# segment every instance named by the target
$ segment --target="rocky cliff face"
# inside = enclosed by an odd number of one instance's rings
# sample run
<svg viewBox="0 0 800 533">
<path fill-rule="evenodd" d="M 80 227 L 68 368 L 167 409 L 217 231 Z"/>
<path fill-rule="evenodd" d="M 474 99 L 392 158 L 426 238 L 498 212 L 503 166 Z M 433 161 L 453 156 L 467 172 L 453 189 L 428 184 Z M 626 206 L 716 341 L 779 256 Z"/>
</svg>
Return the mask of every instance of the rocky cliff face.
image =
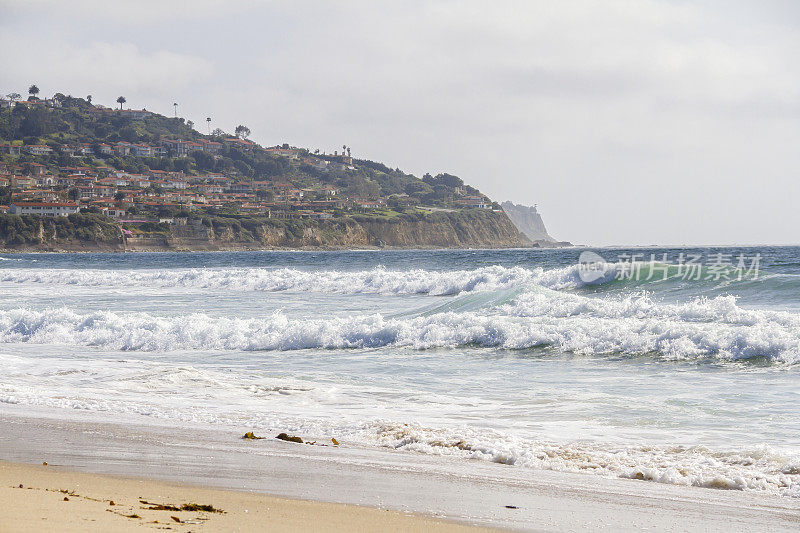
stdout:
<svg viewBox="0 0 800 533">
<path fill-rule="evenodd" d="M 422 220 L 391 222 L 367 222 L 361 224 L 374 245 L 396 247 L 431 247 L 454 248 L 479 247 L 511 247 L 526 246 L 531 243 L 521 234 L 504 213 L 484 212 L 467 215 L 463 212 L 457 216 L 446 213 L 437 213 Z"/>
<path fill-rule="evenodd" d="M 217 229 L 195 225 L 174 228 L 172 236 L 157 238 L 136 237 L 127 239 L 127 250 L 248 250 L 278 248 L 356 248 L 361 247 L 422 248 L 517 247 L 530 245 L 528 239 L 518 231 L 505 214 L 488 211 L 437 213 L 415 219 L 353 219 L 324 221 L 296 220 L 278 224 L 262 224 L 243 232 L 230 227 Z"/>
<path fill-rule="evenodd" d="M 541 216 L 535 207 L 520 205 L 507 201 L 501 204 L 504 211 L 519 231 L 523 233 L 532 241 L 556 241 L 548 234 Z"/>
<path fill-rule="evenodd" d="M 531 246 L 530 241 L 520 233 L 505 213 L 486 210 L 468 210 L 402 216 L 391 218 L 364 217 L 322 221 L 304 219 L 252 221 L 244 224 L 237 221 L 221 226 L 195 219 L 180 225 L 172 225 L 167 232 L 145 233 L 123 236 L 118 227 L 108 222 L 95 221 L 83 231 L 64 238 L 50 227 L 31 226 L 24 239 L 8 232 L 5 239 L 0 238 L 0 250 L 13 251 L 149 251 L 255 250 L 279 248 L 299 249 L 385 248 L 494 248 Z M 52 219 L 41 223 L 53 225 Z"/>
</svg>

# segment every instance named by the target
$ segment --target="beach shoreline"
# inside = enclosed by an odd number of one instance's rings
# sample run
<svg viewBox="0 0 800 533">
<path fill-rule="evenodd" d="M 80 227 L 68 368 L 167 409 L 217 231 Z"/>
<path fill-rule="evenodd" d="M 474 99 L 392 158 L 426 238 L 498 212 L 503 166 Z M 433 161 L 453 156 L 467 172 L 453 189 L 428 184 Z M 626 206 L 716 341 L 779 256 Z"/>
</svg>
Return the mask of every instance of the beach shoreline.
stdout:
<svg viewBox="0 0 800 533">
<path fill-rule="evenodd" d="M 396 531 L 421 530 L 448 533 L 493 531 L 489 529 L 465 525 L 421 515 L 387 509 L 283 498 L 258 493 L 223 490 L 189 484 L 180 484 L 144 479 L 86 473 L 48 465 L 34 465 L 0 461 L 0 498 L 4 503 L 0 516 L 0 531 L 39 531 L 44 527 L 70 532 L 95 531 L 130 531 L 170 529 L 174 531 L 232 531 L 296 531 L 304 529 L 319 531 L 349 531 L 353 529 Z"/>
<path fill-rule="evenodd" d="M 678 486 L 573 473 L 531 470 L 500 464 L 353 446 L 308 446 L 267 438 L 255 441 L 244 441 L 236 428 L 173 427 L 166 421 L 145 424 L 131 419 L 114 423 L 102 422 L 99 416 L 69 411 L 4 405 L 0 411 L 0 458 L 3 462 L 3 491 L 25 502 L 35 493 L 34 501 L 57 496 L 56 503 L 66 495 L 43 489 L 83 492 L 96 499 L 113 499 L 113 492 L 88 494 L 85 487 L 122 476 L 138 487 L 153 488 L 140 499 L 172 504 L 194 503 L 239 509 L 252 499 L 288 507 L 280 516 L 294 517 L 313 529 L 327 524 L 307 521 L 306 516 L 330 517 L 330 530 L 374 519 L 376 511 L 398 522 L 381 523 L 381 528 L 448 531 L 462 524 L 505 529 L 563 531 L 585 528 L 614 531 L 694 529 L 721 531 L 768 528 L 774 531 L 792 531 L 800 522 L 800 501 L 737 491 Z M 133 521 L 116 515 L 88 500 L 106 519 Z M 24 520 L 30 521 L 39 508 L 28 500 Z M 9 505 L 0 514 L 0 524 L 9 519 Z M 117 497 L 135 508 L 138 499 Z M 37 491 L 19 490 L 19 484 L 37 487 Z M 288 530 L 297 522 L 286 522 Z M 232 519 L 213 516 L 216 521 Z"/>
</svg>

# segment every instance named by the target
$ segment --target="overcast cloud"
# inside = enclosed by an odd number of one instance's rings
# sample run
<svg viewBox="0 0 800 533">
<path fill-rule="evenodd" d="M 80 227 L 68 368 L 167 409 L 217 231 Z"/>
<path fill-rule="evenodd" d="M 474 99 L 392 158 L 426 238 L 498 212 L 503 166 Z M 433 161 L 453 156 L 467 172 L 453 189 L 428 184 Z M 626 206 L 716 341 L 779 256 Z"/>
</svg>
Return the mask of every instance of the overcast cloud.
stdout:
<svg viewBox="0 0 800 533">
<path fill-rule="evenodd" d="M 381 161 L 419 175 L 446 171 L 460 176 L 494 198 L 538 205 L 553 236 L 587 244 L 800 243 L 800 62 L 800 3 L 791 1 L 554 0 L 550 1 L 270 2 L 173 1 L 0 1 L 0 48 L 6 51 L 0 71 L 0 92 L 23 92 L 35 82 L 46 96 L 60 91 L 110 105 L 122 94 L 131 106 L 171 114 L 174 100 L 181 115 L 203 126 L 206 115 L 228 132 L 240 123 L 251 127 L 254 140 L 266 145 L 283 143 L 332 151 L 347 143 L 356 156 Z"/>
</svg>

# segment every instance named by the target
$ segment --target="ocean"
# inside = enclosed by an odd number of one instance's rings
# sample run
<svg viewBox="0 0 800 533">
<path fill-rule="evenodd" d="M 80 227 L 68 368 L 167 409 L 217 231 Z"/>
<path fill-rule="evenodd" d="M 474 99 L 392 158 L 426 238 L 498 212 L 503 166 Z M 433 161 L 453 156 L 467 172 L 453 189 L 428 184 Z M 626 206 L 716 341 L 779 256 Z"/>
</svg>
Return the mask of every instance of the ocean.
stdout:
<svg viewBox="0 0 800 533">
<path fill-rule="evenodd" d="M 542 469 L 678 485 L 730 489 L 795 498 L 800 493 L 800 247 L 607 249 L 592 250 L 609 263 L 597 277 L 581 263 L 583 249 L 423 251 L 257 252 L 100 254 L 0 254 L 0 404 L 16 412 L 48 412 L 67 418 L 180 427 L 246 428 L 267 437 L 284 432 L 306 439 L 413 454 L 500 463 L 532 476 Z"/>
</svg>

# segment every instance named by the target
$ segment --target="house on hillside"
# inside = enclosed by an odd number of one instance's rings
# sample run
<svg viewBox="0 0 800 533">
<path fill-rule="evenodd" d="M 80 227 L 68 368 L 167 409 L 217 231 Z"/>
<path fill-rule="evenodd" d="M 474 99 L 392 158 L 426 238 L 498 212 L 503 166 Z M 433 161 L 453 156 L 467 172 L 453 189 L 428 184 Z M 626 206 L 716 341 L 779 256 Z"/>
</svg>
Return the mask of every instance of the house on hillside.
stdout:
<svg viewBox="0 0 800 533">
<path fill-rule="evenodd" d="M 132 144 L 127 142 L 118 142 L 114 148 L 114 153 L 117 155 L 130 155 L 132 151 Z"/>
<path fill-rule="evenodd" d="M 48 217 L 52 217 L 65 216 L 79 212 L 79 208 L 78 204 L 71 202 L 12 202 L 8 211 L 12 214 L 22 215 L 33 214 Z"/>
<path fill-rule="evenodd" d="M 21 151 L 21 146 L 8 143 L 2 143 L 0 146 L 0 152 L 5 153 L 11 155 L 20 155 Z"/>
<path fill-rule="evenodd" d="M 217 155 L 222 151 L 223 147 L 222 143 L 201 139 L 197 142 L 201 145 L 202 150 L 212 155 Z"/>
<path fill-rule="evenodd" d="M 178 157 L 183 157 L 187 155 L 186 142 L 182 140 L 167 139 L 161 141 L 161 146 L 162 146 L 171 152 L 173 156 Z"/>
<path fill-rule="evenodd" d="M 35 178 L 35 182 L 37 187 L 51 187 L 57 185 L 57 178 L 52 175 L 42 175 Z"/>
<path fill-rule="evenodd" d="M 492 209 L 491 203 L 486 197 L 478 196 L 469 196 L 462 199 L 457 200 L 457 202 L 464 207 L 482 209 Z"/>
<path fill-rule="evenodd" d="M 51 154 L 54 151 L 49 146 L 43 145 L 28 145 L 23 147 L 26 152 L 32 155 L 42 156 Z"/>
<path fill-rule="evenodd" d="M 250 141 L 244 139 L 234 138 L 225 138 L 223 141 L 226 146 L 233 148 L 238 148 L 242 150 L 252 150 L 255 145 Z"/>
<path fill-rule="evenodd" d="M 11 186 L 17 188 L 30 188 L 35 187 L 36 183 L 34 177 L 28 176 L 13 176 L 11 180 Z"/>
<path fill-rule="evenodd" d="M 129 109 L 124 110 L 119 110 L 118 113 L 124 117 L 129 118 L 133 120 L 141 120 L 148 117 L 153 114 L 145 109 L 139 110 Z"/>
<path fill-rule="evenodd" d="M 264 149 L 264 151 L 269 154 L 296 160 L 299 158 L 299 150 L 297 149 L 271 148 Z"/>
<path fill-rule="evenodd" d="M 192 141 L 186 141 L 185 143 L 185 147 L 186 153 L 191 153 L 197 151 L 203 151 L 203 145 L 200 143 Z"/>
<path fill-rule="evenodd" d="M 144 144 L 132 144 L 131 147 L 131 154 L 140 157 L 149 157 L 153 156 L 153 152 L 152 148 L 148 145 Z"/>
</svg>

